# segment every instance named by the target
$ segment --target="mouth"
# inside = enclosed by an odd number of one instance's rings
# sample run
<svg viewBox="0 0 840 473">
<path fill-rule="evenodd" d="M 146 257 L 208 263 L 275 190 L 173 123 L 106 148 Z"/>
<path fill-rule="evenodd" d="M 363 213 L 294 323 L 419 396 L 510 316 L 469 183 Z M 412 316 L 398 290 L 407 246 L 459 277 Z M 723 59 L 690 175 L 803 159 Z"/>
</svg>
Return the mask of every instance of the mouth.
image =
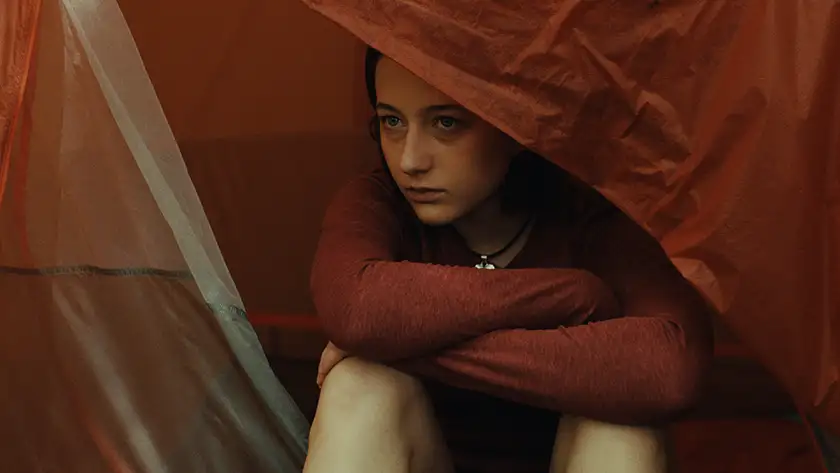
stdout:
<svg viewBox="0 0 840 473">
<path fill-rule="evenodd" d="M 423 187 L 408 187 L 404 189 L 406 198 L 415 203 L 433 203 L 439 200 L 445 192 L 443 189 Z"/>
</svg>

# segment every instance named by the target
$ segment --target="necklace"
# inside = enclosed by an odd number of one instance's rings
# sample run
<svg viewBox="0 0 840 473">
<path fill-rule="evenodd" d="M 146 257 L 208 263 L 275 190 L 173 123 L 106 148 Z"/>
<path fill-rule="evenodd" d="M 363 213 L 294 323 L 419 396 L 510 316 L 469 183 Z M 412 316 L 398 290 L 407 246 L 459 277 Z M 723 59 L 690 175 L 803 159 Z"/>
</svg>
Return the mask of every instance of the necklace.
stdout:
<svg viewBox="0 0 840 473">
<path fill-rule="evenodd" d="M 531 218 L 528 218 L 511 240 L 503 247 L 497 251 L 486 255 L 470 250 L 475 254 L 480 257 L 480 262 L 475 265 L 475 268 L 482 269 L 490 269 L 488 270 L 496 269 L 496 267 L 490 260 L 491 258 L 495 258 L 509 249 L 523 234 L 529 226 L 532 220 Z"/>
</svg>

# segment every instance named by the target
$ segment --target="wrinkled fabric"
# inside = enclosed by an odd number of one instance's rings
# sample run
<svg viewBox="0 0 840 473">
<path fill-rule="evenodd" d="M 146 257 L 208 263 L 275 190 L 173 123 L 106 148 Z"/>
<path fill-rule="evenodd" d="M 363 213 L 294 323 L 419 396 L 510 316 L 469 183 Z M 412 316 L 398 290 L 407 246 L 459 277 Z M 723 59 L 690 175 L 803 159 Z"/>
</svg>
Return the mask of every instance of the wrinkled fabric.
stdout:
<svg viewBox="0 0 840 473">
<path fill-rule="evenodd" d="M 840 222 L 837 207 L 840 179 L 840 4 L 833 0 L 701 1 L 694 0 L 525 2 L 449 0 L 307 0 L 303 2 L 395 60 L 500 129 L 595 186 L 657 237 L 686 277 L 696 284 L 719 312 L 726 325 L 772 371 L 796 399 L 801 409 L 833 432 L 840 433 L 840 397 L 837 387 L 839 329 L 837 325 L 840 275 Z"/>
<path fill-rule="evenodd" d="M 308 424 L 286 390 L 274 376 L 245 312 L 120 10 L 114 0 L 4 0 L 0 5 L 0 141 L 4 187 L 0 188 L 0 321 L 0 438 L 0 471 L 7 473 L 58 472 L 116 473 L 219 472 L 291 473 L 302 470 Z"/>
<path fill-rule="evenodd" d="M 40 10 L 40 2 L 4 2 L 0 7 L 0 68 L 0 76 L 3 80 L 0 90 L 0 193 L 0 205 L 8 177 L 13 142 L 11 137 L 19 120 L 20 105 L 22 104 L 28 70 L 32 59 L 37 18 Z"/>
</svg>

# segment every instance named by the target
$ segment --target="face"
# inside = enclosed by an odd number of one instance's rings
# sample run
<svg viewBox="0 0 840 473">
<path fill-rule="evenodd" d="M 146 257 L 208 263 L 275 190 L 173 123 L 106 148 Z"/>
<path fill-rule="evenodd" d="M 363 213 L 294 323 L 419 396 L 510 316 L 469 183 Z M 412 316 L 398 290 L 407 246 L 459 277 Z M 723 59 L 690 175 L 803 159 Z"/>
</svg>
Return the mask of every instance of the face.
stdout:
<svg viewBox="0 0 840 473">
<path fill-rule="evenodd" d="M 497 129 L 466 110 L 451 99 L 390 59 L 383 57 L 379 62 L 376 73 L 377 113 L 379 119 L 382 150 L 393 178 L 421 221 L 432 226 L 452 223 L 484 207 L 495 205 L 498 190 L 508 170 L 512 158 L 519 150 L 518 144 Z"/>
</svg>

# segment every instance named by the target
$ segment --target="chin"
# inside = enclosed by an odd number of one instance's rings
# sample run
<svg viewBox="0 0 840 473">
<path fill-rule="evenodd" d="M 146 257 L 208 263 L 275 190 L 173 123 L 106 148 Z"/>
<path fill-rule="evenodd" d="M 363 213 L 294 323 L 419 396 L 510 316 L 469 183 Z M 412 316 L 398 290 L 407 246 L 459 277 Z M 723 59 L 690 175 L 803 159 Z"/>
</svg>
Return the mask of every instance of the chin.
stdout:
<svg viewBox="0 0 840 473">
<path fill-rule="evenodd" d="M 420 204 L 412 206 L 417 217 L 423 224 L 431 226 L 440 226 L 447 225 L 458 219 L 459 213 L 454 209 L 448 206 L 440 205 L 427 205 Z"/>
</svg>

